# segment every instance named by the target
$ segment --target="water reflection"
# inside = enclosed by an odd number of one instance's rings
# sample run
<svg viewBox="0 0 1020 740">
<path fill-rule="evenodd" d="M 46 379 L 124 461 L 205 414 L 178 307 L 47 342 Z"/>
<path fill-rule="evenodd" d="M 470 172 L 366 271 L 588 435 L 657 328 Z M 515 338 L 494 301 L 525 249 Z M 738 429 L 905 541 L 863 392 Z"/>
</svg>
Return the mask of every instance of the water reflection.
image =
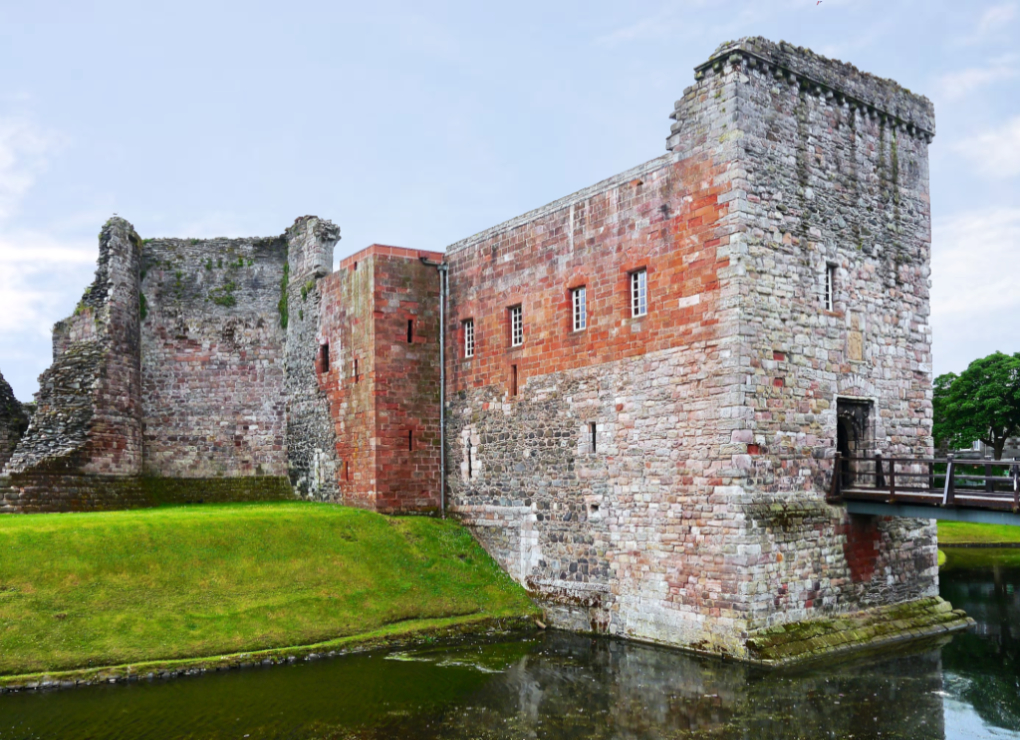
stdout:
<svg viewBox="0 0 1020 740">
<path fill-rule="evenodd" d="M 702 659 L 654 647 L 554 633 L 524 641 L 422 649 L 175 680 L 0 697 L 0 738 L 361 738 L 634 738 L 913 738 L 1012 737 L 1020 725 L 1016 623 L 1020 612 L 1020 568 L 1003 567 L 950 570 L 943 577 L 943 594 L 980 620 L 980 629 L 941 649 L 779 673 Z"/>
<path fill-rule="evenodd" d="M 978 622 L 974 631 L 958 636 L 944 649 L 943 658 L 947 691 L 951 697 L 970 708 L 988 725 L 1020 733 L 1020 567 L 1016 564 L 1020 559 L 1020 553 L 1013 551 L 953 551 L 950 555 L 950 567 L 940 574 L 942 596 L 964 610 Z"/>
</svg>

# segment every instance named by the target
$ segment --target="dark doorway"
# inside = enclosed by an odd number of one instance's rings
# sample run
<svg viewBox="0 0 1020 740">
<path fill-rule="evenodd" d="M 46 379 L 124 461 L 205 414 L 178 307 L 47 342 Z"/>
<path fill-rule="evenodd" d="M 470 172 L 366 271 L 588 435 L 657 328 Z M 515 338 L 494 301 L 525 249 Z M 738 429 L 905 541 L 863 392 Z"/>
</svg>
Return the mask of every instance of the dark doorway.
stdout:
<svg viewBox="0 0 1020 740">
<path fill-rule="evenodd" d="M 861 459 L 869 454 L 871 445 L 870 422 L 872 402 L 868 401 L 845 399 L 837 399 L 837 450 L 841 457 L 841 485 L 846 488 L 853 485 L 856 471 L 862 463 Z"/>
</svg>

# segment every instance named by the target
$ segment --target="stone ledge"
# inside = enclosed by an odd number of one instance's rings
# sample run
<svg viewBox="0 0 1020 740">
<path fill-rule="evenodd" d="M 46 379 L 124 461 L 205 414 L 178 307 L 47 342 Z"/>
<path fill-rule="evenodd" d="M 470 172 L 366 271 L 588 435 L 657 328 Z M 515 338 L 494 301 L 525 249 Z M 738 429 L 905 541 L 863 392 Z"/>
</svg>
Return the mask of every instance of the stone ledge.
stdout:
<svg viewBox="0 0 1020 740">
<path fill-rule="evenodd" d="M 297 499 L 287 478 L 282 476 L 245 476 L 210 478 L 179 478 L 41 473 L 37 474 L 18 474 L 0 479 L 0 513 L 31 513 L 120 510 L 166 505 L 291 500 Z"/>
<path fill-rule="evenodd" d="M 951 604 L 938 597 L 934 597 L 832 617 L 807 620 L 773 627 L 753 633 L 747 641 L 748 660 L 769 667 L 780 667 L 796 663 L 803 663 L 854 651 L 872 650 L 908 641 L 940 636 L 969 628 L 976 623 L 961 610 L 954 610 Z"/>
</svg>

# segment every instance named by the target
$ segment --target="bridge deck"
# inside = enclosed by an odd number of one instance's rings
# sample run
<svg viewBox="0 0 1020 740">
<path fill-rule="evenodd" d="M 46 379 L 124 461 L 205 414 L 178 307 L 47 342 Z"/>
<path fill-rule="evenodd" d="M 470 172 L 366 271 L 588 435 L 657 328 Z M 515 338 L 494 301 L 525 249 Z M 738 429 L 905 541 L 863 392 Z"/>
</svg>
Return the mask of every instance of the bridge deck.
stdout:
<svg viewBox="0 0 1020 740">
<path fill-rule="evenodd" d="M 944 459 L 884 458 L 880 455 L 869 457 L 844 457 L 836 455 L 830 500 L 835 503 L 844 503 L 851 513 L 868 514 L 1016 525 L 1020 527 L 1020 465 L 1017 461 L 957 460 L 952 455 Z"/>
</svg>

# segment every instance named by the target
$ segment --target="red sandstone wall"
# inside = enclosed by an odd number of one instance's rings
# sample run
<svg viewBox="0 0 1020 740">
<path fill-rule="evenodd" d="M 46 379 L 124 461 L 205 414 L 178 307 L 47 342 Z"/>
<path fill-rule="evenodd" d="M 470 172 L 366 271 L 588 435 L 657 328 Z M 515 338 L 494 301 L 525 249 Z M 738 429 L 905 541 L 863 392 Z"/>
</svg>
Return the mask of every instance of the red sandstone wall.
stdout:
<svg viewBox="0 0 1020 740">
<path fill-rule="evenodd" d="M 377 509 L 383 511 L 421 511 L 438 509 L 440 501 L 439 361 L 439 276 L 436 268 L 422 264 L 418 255 L 441 261 L 441 254 L 386 248 L 374 256 L 375 356 L 373 379 L 376 402 L 377 476 Z M 408 342 L 408 321 L 413 322 L 412 342 Z"/>
<path fill-rule="evenodd" d="M 716 271 L 728 264 L 728 258 L 717 259 L 717 248 L 729 242 L 717 223 L 728 208 L 718 200 L 730 185 L 711 185 L 721 172 L 701 159 L 675 162 L 666 156 L 659 166 L 629 181 L 537 216 L 519 225 L 471 239 L 470 248 L 451 247 L 449 255 L 451 306 L 447 364 L 452 391 L 497 384 L 508 391 L 512 365 L 517 365 L 519 388 L 534 376 L 598 364 L 703 341 L 714 336 L 714 296 L 719 286 Z M 647 268 L 649 305 L 646 317 L 631 318 L 629 272 Z M 572 332 L 571 289 L 586 285 L 589 324 L 584 331 Z M 523 305 L 524 341 L 521 347 L 510 347 L 508 308 L 516 303 Z M 464 359 L 462 322 L 474 319 L 476 348 L 474 358 Z"/>
<path fill-rule="evenodd" d="M 335 424 L 340 496 L 344 504 L 370 508 L 375 508 L 376 464 L 374 441 L 375 407 L 371 381 L 374 370 L 374 327 L 373 272 L 370 258 L 357 260 L 349 258 L 341 263 L 338 271 L 319 281 L 321 320 L 320 344 L 329 341 L 329 370 L 318 374 L 320 386 L 326 392 L 331 414 Z M 354 372 L 357 359 L 357 378 Z"/>
<path fill-rule="evenodd" d="M 339 485 L 343 503 L 384 511 L 419 511 L 437 508 L 439 500 L 439 417 L 438 326 L 439 281 L 435 268 L 424 266 L 418 257 L 441 258 L 440 254 L 375 245 L 344 260 L 337 272 L 320 281 L 322 311 L 320 345 L 328 341 L 330 355 L 328 372 L 319 367 L 320 386 L 325 390 L 336 426 Z M 414 321 L 412 343 L 407 341 L 407 321 Z M 408 450 L 408 431 L 413 439 Z M 357 380 L 354 366 L 358 361 Z"/>
</svg>

